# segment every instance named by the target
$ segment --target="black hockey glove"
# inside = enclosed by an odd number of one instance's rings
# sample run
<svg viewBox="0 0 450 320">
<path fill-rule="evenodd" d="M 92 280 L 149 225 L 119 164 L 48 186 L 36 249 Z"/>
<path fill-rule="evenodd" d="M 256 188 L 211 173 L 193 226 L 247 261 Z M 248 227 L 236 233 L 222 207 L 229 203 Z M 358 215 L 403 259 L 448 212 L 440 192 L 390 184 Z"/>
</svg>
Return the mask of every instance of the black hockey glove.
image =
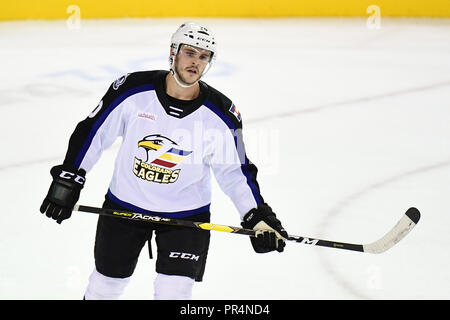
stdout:
<svg viewBox="0 0 450 320">
<path fill-rule="evenodd" d="M 40 208 L 40 213 L 45 213 L 47 217 L 54 219 L 59 224 L 64 220 L 70 218 L 74 206 L 79 198 L 80 192 L 84 185 L 86 172 L 82 169 L 78 170 L 67 168 L 60 165 L 52 168 L 50 172 L 53 177 L 53 182 L 52 182 L 47 195 Z"/>
<path fill-rule="evenodd" d="M 285 245 L 284 239 L 288 238 L 288 234 L 282 226 L 280 221 L 277 219 L 275 214 L 270 207 L 265 203 L 263 204 L 259 204 L 258 207 L 251 210 L 244 216 L 244 221 L 240 224 L 247 229 L 252 229 L 257 231 L 256 237 L 250 237 L 251 243 L 256 253 L 265 253 L 273 251 L 283 252 Z"/>
</svg>

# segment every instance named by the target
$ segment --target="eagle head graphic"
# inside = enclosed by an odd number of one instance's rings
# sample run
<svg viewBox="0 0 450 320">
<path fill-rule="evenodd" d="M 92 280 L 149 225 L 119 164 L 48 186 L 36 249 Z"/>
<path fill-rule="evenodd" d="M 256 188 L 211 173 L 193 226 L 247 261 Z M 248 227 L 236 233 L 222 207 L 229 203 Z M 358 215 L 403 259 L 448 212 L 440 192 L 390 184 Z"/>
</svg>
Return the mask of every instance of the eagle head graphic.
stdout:
<svg viewBox="0 0 450 320">
<path fill-rule="evenodd" d="M 178 144 L 172 140 L 166 137 L 159 134 L 155 134 L 151 135 L 148 135 L 138 142 L 138 147 L 143 147 L 147 154 L 147 159 L 144 161 L 148 162 L 149 158 L 149 153 L 153 151 L 157 151 L 163 147 L 166 146 L 175 145 L 177 146 Z"/>
</svg>

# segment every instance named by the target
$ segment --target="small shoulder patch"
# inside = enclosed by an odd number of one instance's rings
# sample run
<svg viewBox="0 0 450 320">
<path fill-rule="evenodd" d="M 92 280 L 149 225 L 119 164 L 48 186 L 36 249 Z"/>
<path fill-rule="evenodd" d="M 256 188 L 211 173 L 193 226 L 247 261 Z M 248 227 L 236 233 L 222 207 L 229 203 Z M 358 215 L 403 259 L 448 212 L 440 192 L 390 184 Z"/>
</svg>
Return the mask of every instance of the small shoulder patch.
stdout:
<svg viewBox="0 0 450 320">
<path fill-rule="evenodd" d="M 234 104 L 233 102 L 229 110 L 229 112 L 233 114 L 237 119 L 240 123 L 241 119 L 241 115 L 239 111 Z"/>
<path fill-rule="evenodd" d="M 124 83 L 129 75 L 129 73 L 128 73 L 115 80 L 113 84 L 113 89 L 116 90 Z"/>
</svg>

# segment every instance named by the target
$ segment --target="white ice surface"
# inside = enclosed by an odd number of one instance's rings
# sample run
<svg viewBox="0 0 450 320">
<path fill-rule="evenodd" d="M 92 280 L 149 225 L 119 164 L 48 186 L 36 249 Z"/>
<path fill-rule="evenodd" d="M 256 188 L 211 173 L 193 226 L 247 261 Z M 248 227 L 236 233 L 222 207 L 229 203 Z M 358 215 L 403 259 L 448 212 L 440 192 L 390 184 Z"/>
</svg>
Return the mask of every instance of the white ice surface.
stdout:
<svg viewBox="0 0 450 320">
<path fill-rule="evenodd" d="M 284 254 L 256 255 L 245 236 L 213 232 L 204 281 L 194 287 L 193 299 L 450 299 L 450 20 L 412 19 L 382 19 L 380 30 L 369 29 L 364 19 L 207 20 L 202 21 L 214 30 L 219 43 L 218 62 L 204 80 L 231 98 L 243 115 L 248 157 L 259 166 L 259 181 L 263 195 L 291 234 L 367 244 L 384 235 L 411 205 L 422 211 L 422 219 L 413 232 L 385 254 L 374 255 L 288 243 Z M 166 69 L 170 35 L 184 19 L 129 19 L 94 21 L 82 20 L 80 30 L 67 29 L 66 21 L 0 22 L 0 61 L 2 80 L 0 91 L 0 180 L 0 299 L 81 299 L 94 264 L 93 251 L 96 217 L 86 213 L 74 213 L 72 218 L 58 225 L 38 212 L 51 180 L 49 169 L 63 160 L 69 137 L 77 122 L 85 118 L 96 105 L 112 81 L 127 72 L 152 69 Z M 89 173 L 79 203 L 100 207 L 110 179 L 118 141 Z M 152 299 L 155 262 L 143 251 L 133 278 L 122 299 Z M 240 221 L 231 201 L 213 184 L 212 222 L 238 226 Z"/>
</svg>

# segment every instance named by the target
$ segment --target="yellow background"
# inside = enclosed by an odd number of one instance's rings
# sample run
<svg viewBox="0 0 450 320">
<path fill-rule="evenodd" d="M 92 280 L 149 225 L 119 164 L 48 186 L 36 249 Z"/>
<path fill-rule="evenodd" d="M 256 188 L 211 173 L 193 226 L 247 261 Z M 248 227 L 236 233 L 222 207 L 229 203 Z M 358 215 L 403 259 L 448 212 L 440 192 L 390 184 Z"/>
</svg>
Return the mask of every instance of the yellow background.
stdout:
<svg viewBox="0 0 450 320">
<path fill-rule="evenodd" d="M 0 0 L 0 20 L 45 19 L 61 19 L 66 18 L 70 15 L 66 11 L 69 5 L 75 5 L 80 7 L 82 18 L 150 17 L 287 17 L 310 16 L 367 16 L 366 10 L 369 5 L 376 5 L 380 7 L 382 16 L 435 17 L 450 17 L 450 0 L 310 0 L 306 1 L 302 0 L 88 0 L 16 0 L 12 1 Z"/>
</svg>

